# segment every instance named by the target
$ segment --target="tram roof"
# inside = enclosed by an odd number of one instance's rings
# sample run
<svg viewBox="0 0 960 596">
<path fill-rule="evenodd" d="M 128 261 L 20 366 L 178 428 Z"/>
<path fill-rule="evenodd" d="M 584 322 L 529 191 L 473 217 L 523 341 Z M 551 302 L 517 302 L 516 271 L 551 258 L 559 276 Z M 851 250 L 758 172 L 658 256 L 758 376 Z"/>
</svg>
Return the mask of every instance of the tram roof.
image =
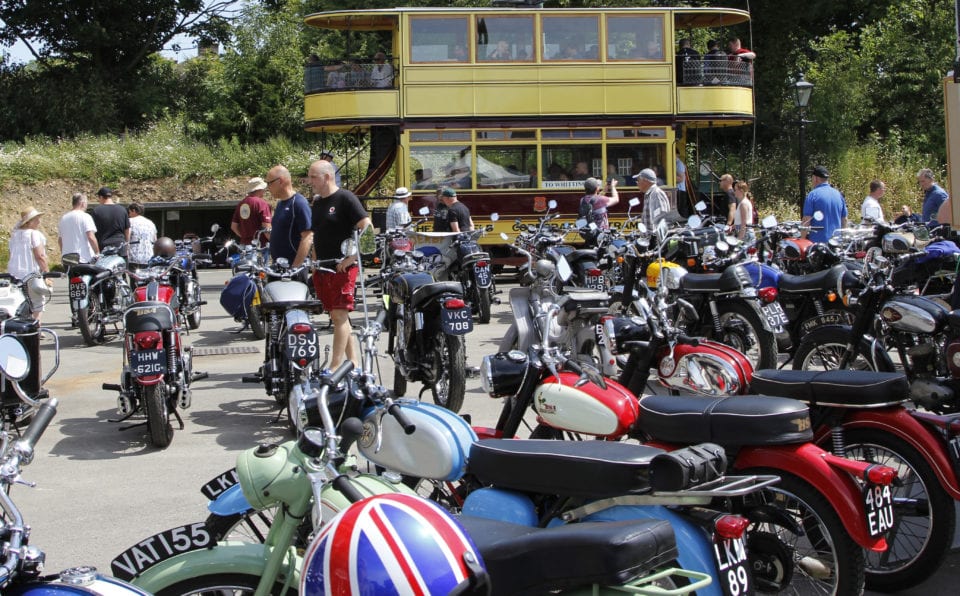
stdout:
<svg viewBox="0 0 960 596">
<path fill-rule="evenodd" d="M 307 16 L 304 21 L 311 26 L 328 29 L 364 31 L 391 30 L 395 28 L 400 16 L 404 14 L 483 14 L 528 13 L 532 12 L 556 14 L 567 12 L 643 13 L 648 12 L 655 13 L 672 12 L 676 26 L 681 29 L 732 26 L 749 21 L 750 17 L 749 12 L 739 9 L 710 7 L 702 8 L 680 7 L 599 8 L 565 8 L 559 9 L 515 8 L 446 8 L 404 7 L 391 9 L 346 10 L 315 13 Z"/>
</svg>

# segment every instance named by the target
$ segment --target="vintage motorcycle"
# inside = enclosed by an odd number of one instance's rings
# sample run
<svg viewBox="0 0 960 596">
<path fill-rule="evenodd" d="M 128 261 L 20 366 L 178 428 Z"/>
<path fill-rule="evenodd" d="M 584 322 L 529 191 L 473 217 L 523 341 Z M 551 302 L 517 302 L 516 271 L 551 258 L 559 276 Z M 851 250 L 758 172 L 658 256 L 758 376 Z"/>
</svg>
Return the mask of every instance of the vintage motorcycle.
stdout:
<svg viewBox="0 0 960 596">
<path fill-rule="evenodd" d="M 263 250 L 256 243 L 252 245 L 237 245 L 237 252 L 231 255 L 229 259 L 232 268 L 233 276 L 227 283 L 222 291 L 219 300 L 221 305 L 235 320 L 244 324 L 238 333 L 249 327 L 255 338 L 261 340 L 265 338 L 266 332 L 263 314 L 260 308 L 263 282 L 261 278 L 264 262 Z M 228 241 L 224 248 L 232 248 L 232 241 Z"/>
<path fill-rule="evenodd" d="M 20 280 L 7 273 L 0 273 L 0 321 L 12 319 L 26 321 L 31 320 L 34 303 L 46 304 L 52 297 L 52 291 L 46 284 L 46 279 L 63 277 L 61 273 L 57 272 L 38 273 L 28 274 L 24 279 Z"/>
<path fill-rule="evenodd" d="M 29 544 L 30 528 L 10 494 L 14 485 L 27 483 L 20 477 L 24 467 L 33 461 L 35 446 L 56 414 L 58 399 L 45 396 L 42 401 L 29 389 L 25 390 L 19 386 L 21 382 L 31 383 L 40 376 L 39 361 L 31 359 L 30 354 L 21 342 L 23 338 L 5 333 L 0 339 L 0 369 L 5 395 L 8 389 L 20 399 L 25 410 L 29 410 L 30 423 L 21 433 L 5 424 L 0 434 L 0 526 L 0 533 L 3 537 L 3 547 L 0 551 L 0 592 L 23 596 L 42 596 L 86 594 L 145 596 L 147 593 L 124 582 L 98 573 L 95 567 L 83 566 L 67 569 L 55 575 L 45 574 L 45 553 Z M 58 361 L 60 348 L 55 344 L 54 349 Z M 50 377 L 51 371 L 43 380 Z"/>
<path fill-rule="evenodd" d="M 121 417 L 114 422 L 122 422 L 137 414 L 145 416 L 146 422 L 119 428 L 125 430 L 143 425 L 147 426 L 151 442 L 157 447 L 166 448 L 171 443 L 174 430 L 170 420 L 171 415 L 176 418 L 182 431 L 184 424 L 177 410 L 191 407 L 191 383 L 208 375 L 193 371 L 191 347 L 183 345 L 182 329 L 176 290 L 171 279 L 181 263 L 181 257 L 166 258 L 159 256 L 152 259 L 148 267 L 130 274 L 138 284 L 134 292 L 134 303 L 124 311 L 124 336 L 123 367 L 119 384 L 103 384 L 103 390 L 119 392 L 118 411 Z"/>
<path fill-rule="evenodd" d="M 126 308 L 132 301 L 132 294 L 127 278 L 126 259 L 118 254 L 126 245 L 103 248 L 101 254 L 90 264 L 73 263 L 68 266 L 69 284 L 69 296 L 72 314 L 86 344 L 90 346 L 98 345 L 104 341 L 108 324 L 116 326 L 121 322 Z"/>
<path fill-rule="evenodd" d="M 174 245 L 174 252 L 164 250 L 160 252 L 160 256 L 177 259 L 177 265 L 171 271 L 171 283 L 177 293 L 178 312 L 187 327 L 191 330 L 199 328 L 202 318 L 202 307 L 207 303 L 202 298 L 202 290 L 199 282 L 197 270 L 198 263 L 210 263 L 212 258 L 210 254 L 194 252 L 194 247 L 193 243 L 182 241 L 176 241 Z"/>
</svg>

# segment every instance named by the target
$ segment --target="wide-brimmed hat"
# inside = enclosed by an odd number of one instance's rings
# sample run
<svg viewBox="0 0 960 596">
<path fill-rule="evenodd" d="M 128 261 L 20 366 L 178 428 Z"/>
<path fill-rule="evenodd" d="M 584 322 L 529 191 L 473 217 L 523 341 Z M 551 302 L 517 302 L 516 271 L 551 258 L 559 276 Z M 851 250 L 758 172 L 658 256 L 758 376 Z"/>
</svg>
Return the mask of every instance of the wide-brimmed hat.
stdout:
<svg viewBox="0 0 960 596">
<path fill-rule="evenodd" d="M 22 211 L 21 212 L 21 217 L 20 221 L 16 224 L 15 228 L 19 228 L 21 227 L 33 219 L 44 214 L 33 207 L 31 207 Z"/>
<path fill-rule="evenodd" d="M 248 194 L 259 190 L 265 190 L 268 186 L 264 179 L 260 177 L 255 177 L 248 180 L 247 187 L 246 191 Z"/>
<path fill-rule="evenodd" d="M 393 198 L 398 199 L 403 199 L 408 198 L 412 196 L 412 192 L 408 188 L 404 187 L 398 187 Z"/>
</svg>

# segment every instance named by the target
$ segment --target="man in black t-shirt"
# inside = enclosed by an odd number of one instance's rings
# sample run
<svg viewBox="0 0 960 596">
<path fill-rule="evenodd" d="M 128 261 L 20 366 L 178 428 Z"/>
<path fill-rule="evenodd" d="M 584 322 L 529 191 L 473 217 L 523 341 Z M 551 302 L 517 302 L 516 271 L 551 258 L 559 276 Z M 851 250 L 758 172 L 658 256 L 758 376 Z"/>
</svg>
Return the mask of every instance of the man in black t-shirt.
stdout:
<svg viewBox="0 0 960 596">
<path fill-rule="evenodd" d="M 96 226 L 96 239 L 101 250 L 106 247 L 119 246 L 130 240 L 130 221 L 127 209 L 113 202 L 111 189 L 107 187 L 102 187 L 97 194 L 100 204 L 92 213 L 92 217 Z M 125 247 L 119 254 L 126 257 Z"/>
<path fill-rule="evenodd" d="M 312 209 L 312 225 L 314 250 L 318 259 L 341 259 L 336 267 L 336 273 L 315 271 L 314 276 L 314 285 L 319 298 L 330 315 L 333 325 L 334 335 L 330 368 L 335 370 L 346 358 L 358 363 L 356 351 L 350 339 L 352 330 L 348 314 L 354 307 L 354 293 L 357 274 L 357 254 L 345 258 L 341 253 L 340 244 L 352 235 L 355 229 L 362 230 L 372 223 L 358 198 L 348 190 L 339 188 L 335 181 L 335 167 L 328 161 L 318 160 L 311 165 L 308 173 L 310 184 L 315 194 Z"/>
<path fill-rule="evenodd" d="M 473 231 L 474 225 L 468 208 L 458 201 L 456 191 L 452 188 L 447 187 L 442 190 L 440 195 L 442 206 L 438 205 L 435 216 L 434 227 L 434 231 L 441 232 L 451 232 Z"/>
</svg>

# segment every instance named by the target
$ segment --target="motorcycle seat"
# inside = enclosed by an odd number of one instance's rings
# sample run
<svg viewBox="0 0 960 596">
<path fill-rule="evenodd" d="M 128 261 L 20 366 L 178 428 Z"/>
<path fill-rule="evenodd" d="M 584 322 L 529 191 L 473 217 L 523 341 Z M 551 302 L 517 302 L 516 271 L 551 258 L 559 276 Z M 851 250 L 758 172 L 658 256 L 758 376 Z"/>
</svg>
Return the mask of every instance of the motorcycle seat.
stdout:
<svg viewBox="0 0 960 596">
<path fill-rule="evenodd" d="M 657 519 L 578 523 L 544 528 L 533 527 L 471 516 L 459 516 L 458 520 L 464 527 L 479 551 L 496 592 L 502 594 L 535 593 L 539 594 L 597 583 L 601 585 L 620 585 L 640 575 L 663 566 L 678 557 L 675 535 L 668 521 Z"/>
<path fill-rule="evenodd" d="M 577 441 L 489 439 L 476 442 L 471 449 L 468 471 L 485 484 L 516 490 L 589 498 L 600 498 L 626 494 L 648 492 L 650 488 L 648 473 L 650 461 L 663 450 L 640 445 L 599 441 Z"/>
<path fill-rule="evenodd" d="M 572 265 L 580 261 L 589 260 L 595 261 L 598 257 L 596 249 L 576 249 L 564 256 L 568 263 Z"/>
<path fill-rule="evenodd" d="M 124 314 L 124 320 L 125 328 L 128 332 L 133 333 L 148 331 L 161 331 L 173 329 L 176 325 L 175 316 L 170 305 L 161 301 L 144 301 L 135 303 L 128 308 Z"/>
<path fill-rule="evenodd" d="M 686 445 L 707 442 L 728 446 L 775 445 L 810 442 L 813 438 L 808 407 L 800 401 L 786 398 L 762 396 L 684 396 L 650 395 L 639 400 L 639 428 L 655 440 Z"/>
<path fill-rule="evenodd" d="M 449 281 L 445 282 L 437 282 L 423 285 L 415 289 L 411 298 L 411 307 L 415 309 L 432 298 L 447 293 L 454 293 L 462 296 L 463 292 L 463 287 L 460 282 Z"/>
<path fill-rule="evenodd" d="M 828 269 L 809 274 L 799 275 L 793 275 L 785 273 L 781 274 L 778 290 L 785 293 L 797 293 L 806 292 L 836 290 L 838 279 L 846 273 L 847 269 L 842 265 L 838 265 Z"/>
<path fill-rule="evenodd" d="M 323 305 L 321 301 L 317 300 L 294 300 L 292 301 L 283 301 L 261 302 L 260 306 L 262 310 L 269 311 L 273 310 L 280 311 L 286 311 L 296 309 L 318 314 L 323 313 Z"/>
<path fill-rule="evenodd" d="M 711 293 L 722 292 L 736 292 L 746 284 L 736 276 L 736 267 L 729 267 L 721 273 L 688 273 L 681 278 L 680 285 L 680 290 L 691 292 Z M 747 279 L 749 282 L 749 275 Z"/>
<path fill-rule="evenodd" d="M 871 408 L 897 404 L 909 399 L 910 389 L 909 383 L 904 373 L 848 370 L 818 371 L 802 371 L 765 369 L 754 372 L 751 385 L 752 392 L 784 396 L 806 402 L 813 406 L 828 406 L 862 408 Z"/>
<path fill-rule="evenodd" d="M 95 276 L 101 273 L 109 273 L 108 269 L 92 264 L 78 264 L 70 266 L 69 270 L 70 276 L 77 276 L 88 275 Z"/>
<path fill-rule="evenodd" d="M 429 273 L 417 272 L 419 273 L 409 273 L 398 275 L 389 280 L 389 284 L 391 300 L 400 303 L 404 303 L 409 300 L 416 289 L 425 285 L 431 284 L 435 282 L 433 276 Z"/>
</svg>

